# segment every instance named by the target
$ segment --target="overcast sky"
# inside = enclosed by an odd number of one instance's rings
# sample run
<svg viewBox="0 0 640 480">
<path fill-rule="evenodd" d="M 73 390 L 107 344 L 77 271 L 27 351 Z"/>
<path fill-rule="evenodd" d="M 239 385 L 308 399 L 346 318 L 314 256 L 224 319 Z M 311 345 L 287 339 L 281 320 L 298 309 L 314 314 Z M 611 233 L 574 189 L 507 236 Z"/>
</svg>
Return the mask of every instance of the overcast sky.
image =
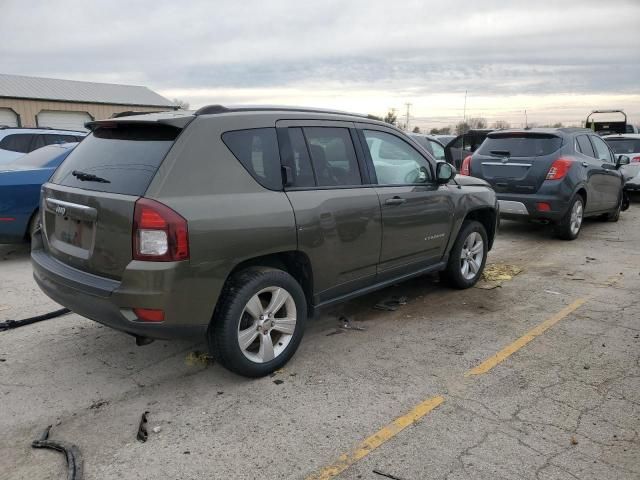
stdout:
<svg viewBox="0 0 640 480">
<path fill-rule="evenodd" d="M 129 84 L 145 85 L 170 98 L 178 97 L 197 107 L 211 103 L 260 103 L 308 105 L 383 115 L 390 107 L 404 113 L 404 104 L 411 101 L 412 125 L 437 126 L 456 122 L 463 117 L 464 91 L 468 91 L 466 116 L 485 116 L 490 122 L 499 119 L 520 125 L 526 108 L 529 122 L 553 122 L 578 123 L 594 108 L 623 108 L 634 123 L 640 124 L 640 0 L 484 1 L 309 1 L 118 1 L 57 1 L 2 0 L 0 19 L 0 70 L 5 73 Z"/>
</svg>

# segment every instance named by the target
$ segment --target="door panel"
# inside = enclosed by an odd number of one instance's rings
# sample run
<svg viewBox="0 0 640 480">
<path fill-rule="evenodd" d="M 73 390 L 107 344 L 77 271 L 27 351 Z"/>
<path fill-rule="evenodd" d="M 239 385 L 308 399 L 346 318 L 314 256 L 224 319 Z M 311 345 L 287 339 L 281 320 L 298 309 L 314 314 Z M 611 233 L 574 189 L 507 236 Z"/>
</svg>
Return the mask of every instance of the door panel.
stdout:
<svg viewBox="0 0 640 480">
<path fill-rule="evenodd" d="M 375 279 L 376 269 L 380 253 L 381 234 L 380 207 L 375 188 L 354 188 L 288 191 L 287 194 L 295 212 L 298 238 L 298 248 L 308 256 L 314 268 L 314 291 L 318 293 L 321 301 L 341 294 L 370 283 Z"/>
<path fill-rule="evenodd" d="M 418 268 L 436 263 L 442 258 L 449 238 L 453 211 L 453 206 L 448 187 L 437 185 L 434 181 L 434 165 L 410 144 L 394 131 L 381 128 L 364 127 L 362 131 L 362 143 L 368 154 L 367 159 L 378 185 L 376 189 L 380 202 L 382 227 L 382 244 L 377 278 L 382 282 L 386 278 L 412 271 Z"/>
<path fill-rule="evenodd" d="M 601 173 L 601 209 L 612 209 L 617 206 L 619 199 L 621 182 L 619 174 L 615 167 L 615 160 L 613 154 L 605 142 L 600 138 L 596 136 L 590 136 L 597 157 L 596 161 L 599 165 Z"/>
<path fill-rule="evenodd" d="M 382 247 L 380 257 L 379 272 L 380 276 L 401 274 L 403 270 L 413 270 L 417 263 L 427 265 L 436 263 L 441 260 L 449 239 L 453 214 L 453 206 L 447 186 L 439 187 L 432 185 L 422 185 L 420 186 L 390 186 L 377 188 L 382 212 Z"/>
</svg>

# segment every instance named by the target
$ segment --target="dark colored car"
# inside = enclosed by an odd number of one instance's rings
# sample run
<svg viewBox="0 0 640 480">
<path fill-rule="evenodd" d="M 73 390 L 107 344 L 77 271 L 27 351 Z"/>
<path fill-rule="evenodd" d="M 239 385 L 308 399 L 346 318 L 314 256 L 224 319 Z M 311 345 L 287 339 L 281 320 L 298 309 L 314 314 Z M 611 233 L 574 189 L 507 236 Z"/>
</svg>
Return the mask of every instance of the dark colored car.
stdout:
<svg viewBox="0 0 640 480">
<path fill-rule="evenodd" d="M 64 144 L 46 146 L 21 157 L 11 163 L 0 166 L 0 243 L 21 243 L 29 240 L 31 233 L 37 224 L 41 186 L 47 181 L 56 169 L 78 143 L 66 143 Z"/>
<path fill-rule="evenodd" d="M 457 136 L 446 144 L 445 151 L 446 160 L 460 170 L 463 159 L 477 150 L 486 138 L 489 133 L 493 131 L 492 129 L 472 129 L 465 133 Z"/>
<path fill-rule="evenodd" d="M 445 148 L 443 144 L 438 140 L 434 137 L 430 135 L 421 134 L 417 133 L 410 133 L 409 135 L 431 154 L 437 161 L 446 161 Z"/>
<path fill-rule="evenodd" d="M 507 218 L 540 220 L 554 224 L 559 238 L 571 240 L 578 236 L 583 217 L 600 215 L 613 221 L 617 221 L 622 207 L 624 181 L 618 167 L 629 160 L 616 161 L 614 154 L 604 141 L 590 130 L 575 128 L 536 128 L 520 130 L 503 130 L 490 133 L 479 149 L 463 161 L 461 174 L 473 176 L 487 180 L 496 191 L 500 205 L 500 215 Z"/>
<path fill-rule="evenodd" d="M 451 285 L 460 289 L 472 286 L 480 276 L 494 238 L 497 219 L 497 202 L 494 191 L 483 180 L 467 178 L 451 184 L 454 171 L 448 163 L 437 162 L 407 135 L 393 126 L 356 115 L 308 109 L 210 106 L 194 112 L 157 113 L 92 122 L 92 133 L 73 151 L 42 190 L 42 227 L 31 244 L 35 281 L 50 298 L 81 315 L 136 336 L 141 344 L 151 338 L 206 337 L 214 356 L 227 368 L 247 376 L 263 376 L 282 366 L 293 355 L 301 340 L 307 315 L 316 310 L 425 273 L 440 271 Z"/>
</svg>

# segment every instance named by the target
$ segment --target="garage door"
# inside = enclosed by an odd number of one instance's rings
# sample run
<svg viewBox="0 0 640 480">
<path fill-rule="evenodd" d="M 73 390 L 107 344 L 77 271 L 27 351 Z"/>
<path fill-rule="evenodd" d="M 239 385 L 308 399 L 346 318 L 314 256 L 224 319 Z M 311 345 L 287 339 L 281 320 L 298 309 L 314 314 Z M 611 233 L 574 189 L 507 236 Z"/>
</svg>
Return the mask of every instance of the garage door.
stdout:
<svg viewBox="0 0 640 480">
<path fill-rule="evenodd" d="M 64 111 L 41 111 L 37 116 L 37 123 L 39 127 L 48 127 L 62 129 L 66 129 L 86 131 L 84 124 L 92 120 L 88 113 L 84 112 Z"/>
<path fill-rule="evenodd" d="M 16 113 L 12 110 L 8 108 L 0 108 L 0 126 L 18 127 L 18 118 Z"/>
</svg>

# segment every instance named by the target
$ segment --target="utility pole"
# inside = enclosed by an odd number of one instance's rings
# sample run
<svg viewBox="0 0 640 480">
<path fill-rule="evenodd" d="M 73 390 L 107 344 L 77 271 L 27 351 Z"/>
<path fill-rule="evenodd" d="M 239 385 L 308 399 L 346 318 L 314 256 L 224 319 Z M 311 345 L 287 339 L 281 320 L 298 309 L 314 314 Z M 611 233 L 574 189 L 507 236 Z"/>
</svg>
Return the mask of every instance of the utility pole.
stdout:
<svg viewBox="0 0 640 480">
<path fill-rule="evenodd" d="M 463 117 L 463 122 L 466 122 L 466 112 L 467 94 L 467 90 L 465 90 L 464 102 Z"/>
<path fill-rule="evenodd" d="M 528 128 L 528 123 L 527 112 L 525 108 L 524 112 L 525 118 L 525 128 Z"/>
<path fill-rule="evenodd" d="M 405 103 L 406 107 L 407 107 L 406 114 L 406 131 L 409 132 L 409 128 L 410 112 L 410 108 L 412 105 L 412 103 Z"/>
</svg>

